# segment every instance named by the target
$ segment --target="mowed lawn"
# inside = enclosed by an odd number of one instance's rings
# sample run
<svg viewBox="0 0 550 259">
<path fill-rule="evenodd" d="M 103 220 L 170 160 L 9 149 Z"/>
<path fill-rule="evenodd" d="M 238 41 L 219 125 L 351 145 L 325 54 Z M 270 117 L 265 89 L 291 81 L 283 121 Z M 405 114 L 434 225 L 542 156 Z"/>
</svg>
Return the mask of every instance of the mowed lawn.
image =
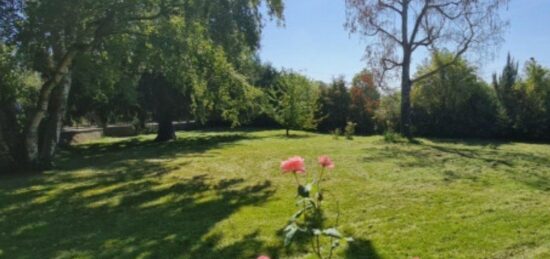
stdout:
<svg viewBox="0 0 550 259">
<path fill-rule="evenodd" d="M 275 258 L 312 258 L 306 241 L 287 250 L 282 247 L 281 231 L 295 209 L 296 186 L 293 177 L 280 173 L 279 162 L 295 154 L 305 157 L 308 170 L 317 170 L 316 157 L 325 154 L 333 158 L 336 168 L 329 173 L 324 184 L 326 191 L 326 215 L 330 224 L 336 217 L 336 199 L 341 210 L 340 229 L 356 241 L 338 250 L 337 258 L 530 258 L 550 258 L 550 145 L 497 142 L 439 140 L 418 139 L 418 143 L 385 143 L 381 136 L 332 139 L 330 135 L 296 132 L 293 138 L 285 138 L 282 131 L 236 132 L 179 132 L 177 142 L 153 143 L 153 136 L 119 139 L 107 139 L 62 150 L 57 161 L 58 169 L 39 175 L 0 177 L 0 258 L 254 258 L 262 253 Z"/>
</svg>

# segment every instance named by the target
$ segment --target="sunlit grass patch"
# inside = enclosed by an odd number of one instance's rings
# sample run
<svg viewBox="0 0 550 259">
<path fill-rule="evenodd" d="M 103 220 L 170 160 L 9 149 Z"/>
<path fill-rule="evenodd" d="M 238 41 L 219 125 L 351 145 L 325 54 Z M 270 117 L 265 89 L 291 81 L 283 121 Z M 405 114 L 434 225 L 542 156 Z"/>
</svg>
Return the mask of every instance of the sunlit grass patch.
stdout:
<svg viewBox="0 0 550 259">
<path fill-rule="evenodd" d="M 330 201 L 339 200 L 344 233 L 357 240 L 338 254 L 339 258 L 404 258 L 416 256 L 423 258 L 542 258 L 550 256 L 550 215 L 547 209 L 550 204 L 550 145 L 480 141 L 420 139 L 416 142 L 385 143 L 382 136 L 333 139 L 330 135 L 296 132 L 293 138 L 285 138 L 281 131 L 215 132 L 196 131 L 178 134 L 178 140 L 166 143 L 153 143 L 153 136 L 103 140 L 63 150 L 57 160 L 58 169 L 38 176 L 12 177 L 0 179 L 0 255 L 7 258 L 84 257 L 253 258 L 261 253 L 277 258 L 308 258 L 312 256 L 307 246 L 296 246 L 286 251 L 282 246 L 281 228 L 296 208 L 287 202 L 295 197 L 295 181 L 279 171 L 280 161 L 298 154 L 306 159 L 306 169 L 314 168 L 318 155 L 330 155 L 337 167 L 325 176 Z M 327 219 L 335 218 L 336 202 L 327 202 Z"/>
</svg>

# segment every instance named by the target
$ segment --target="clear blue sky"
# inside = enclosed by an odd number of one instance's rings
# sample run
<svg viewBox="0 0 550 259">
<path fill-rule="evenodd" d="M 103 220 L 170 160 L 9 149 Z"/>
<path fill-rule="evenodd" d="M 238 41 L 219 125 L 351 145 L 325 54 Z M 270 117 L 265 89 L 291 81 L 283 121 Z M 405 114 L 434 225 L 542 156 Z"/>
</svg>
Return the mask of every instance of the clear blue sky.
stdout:
<svg viewBox="0 0 550 259">
<path fill-rule="evenodd" d="M 303 73 L 314 79 L 328 81 L 339 75 L 344 75 L 347 80 L 365 67 L 365 63 L 362 59 L 367 42 L 357 35 L 350 35 L 343 26 L 345 22 L 345 0 L 287 0 L 285 12 L 285 27 L 279 27 L 273 22 L 267 24 L 263 31 L 260 55 L 263 61 L 272 63 L 275 67 L 292 69 Z M 505 42 L 495 52 L 495 58 L 481 61 L 479 72 L 484 79 L 488 80 L 493 72 L 500 72 L 505 61 L 507 53 L 510 52 L 514 58 L 520 62 L 520 68 L 530 57 L 534 57 L 543 65 L 550 67 L 550 0 L 511 0 L 509 7 L 502 12 L 503 17 L 509 19 L 510 25 L 507 32 L 504 36 Z M 416 55 L 416 62 L 421 61 L 424 57 Z"/>
</svg>

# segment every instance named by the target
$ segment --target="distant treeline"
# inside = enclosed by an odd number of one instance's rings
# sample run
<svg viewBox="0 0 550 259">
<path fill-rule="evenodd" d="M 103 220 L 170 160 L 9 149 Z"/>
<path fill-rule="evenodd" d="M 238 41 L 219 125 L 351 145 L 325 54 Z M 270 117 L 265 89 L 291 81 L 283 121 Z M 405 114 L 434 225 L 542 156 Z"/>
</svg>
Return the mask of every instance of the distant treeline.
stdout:
<svg viewBox="0 0 550 259">
<path fill-rule="evenodd" d="M 501 138 L 523 140 L 550 140 L 550 70 L 540 65 L 533 59 L 526 62 L 521 74 L 518 63 L 509 56 L 501 73 L 493 75 L 492 83 L 485 82 L 478 74 L 476 67 L 462 59 L 442 70 L 437 74 L 414 85 L 411 96 L 413 129 L 415 136 L 462 138 Z M 363 71 L 354 77 L 350 85 L 341 78 L 336 78 L 331 83 L 311 82 L 314 87 L 318 88 L 317 100 L 318 106 L 312 118 L 316 126 L 311 129 L 323 132 L 331 132 L 337 129 L 343 130 L 348 121 L 357 123 L 357 133 L 367 135 L 399 130 L 400 106 L 400 92 L 383 92 L 376 86 L 371 74 L 367 71 Z M 270 91 L 278 78 L 288 73 L 280 72 L 265 64 L 254 83 L 265 91 Z M 448 62 L 453 56 L 447 52 L 435 55 L 427 62 L 418 67 L 418 73 L 431 69 L 439 64 Z M 247 124 L 256 127 L 275 127 L 280 125 L 267 114 L 263 113 Z M 217 124 L 212 120 L 210 124 Z"/>
</svg>

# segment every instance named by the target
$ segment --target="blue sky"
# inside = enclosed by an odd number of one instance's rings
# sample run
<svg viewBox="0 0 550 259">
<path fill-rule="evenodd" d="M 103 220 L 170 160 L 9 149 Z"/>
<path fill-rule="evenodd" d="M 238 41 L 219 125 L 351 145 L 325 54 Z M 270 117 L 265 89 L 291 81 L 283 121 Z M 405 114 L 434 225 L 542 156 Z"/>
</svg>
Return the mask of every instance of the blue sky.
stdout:
<svg viewBox="0 0 550 259">
<path fill-rule="evenodd" d="M 356 73 L 366 66 L 362 58 L 367 41 L 356 35 L 350 35 L 344 27 L 345 19 L 345 0 L 287 0 L 285 12 L 285 26 L 281 27 L 272 22 L 267 24 L 263 31 L 260 55 L 263 61 L 272 63 L 275 67 L 292 69 L 305 74 L 314 79 L 328 81 L 339 75 L 343 75 L 348 81 Z M 530 57 L 534 57 L 543 65 L 550 67 L 550 0 L 511 0 L 509 7 L 502 11 L 502 16 L 510 20 L 510 25 L 504 37 L 505 41 L 499 48 L 494 49 L 495 58 L 482 60 L 479 65 L 479 73 L 484 79 L 489 80 L 493 72 L 500 72 L 505 61 L 507 53 L 510 52 L 514 58 L 520 62 L 520 68 Z M 423 56 L 415 55 L 415 61 L 422 61 Z"/>
</svg>

